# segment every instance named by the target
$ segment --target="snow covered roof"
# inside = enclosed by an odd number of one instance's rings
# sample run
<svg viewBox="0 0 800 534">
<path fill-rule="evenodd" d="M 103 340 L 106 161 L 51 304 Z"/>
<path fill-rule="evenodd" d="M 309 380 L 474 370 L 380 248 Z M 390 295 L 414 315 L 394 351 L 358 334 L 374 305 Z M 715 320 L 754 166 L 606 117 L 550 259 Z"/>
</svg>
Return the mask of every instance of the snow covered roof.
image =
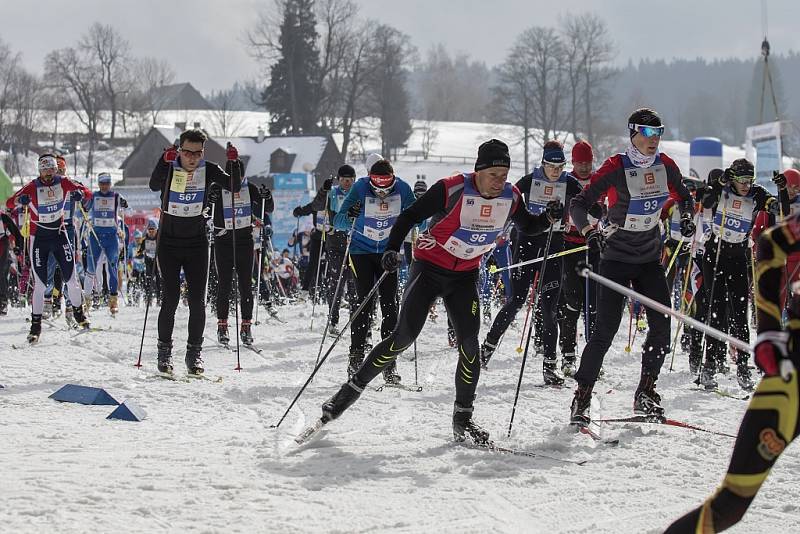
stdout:
<svg viewBox="0 0 800 534">
<path fill-rule="evenodd" d="M 293 136 L 291 137 L 265 137 L 260 143 L 257 138 L 249 137 L 215 138 L 215 141 L 224 146 L 229 142 L 233 143 L 237 148 L 241 157 L 247 157 L 246 172 L 247 176 L 268 176 L 271 172 L 270 168 L 271 156 L 279 148 L 289 154 L 295 155 L 290 172 L 295 173 L 308 173 L 314 171 L 318 166 L 327 145 L 332 139 L 326 136 Z"/>
</svg>

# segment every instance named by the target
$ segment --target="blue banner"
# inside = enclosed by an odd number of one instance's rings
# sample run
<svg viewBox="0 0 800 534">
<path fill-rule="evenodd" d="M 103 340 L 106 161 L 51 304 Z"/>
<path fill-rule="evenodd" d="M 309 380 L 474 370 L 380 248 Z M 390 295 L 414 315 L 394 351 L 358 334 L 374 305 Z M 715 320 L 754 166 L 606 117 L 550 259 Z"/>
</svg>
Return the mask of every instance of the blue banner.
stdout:
<svg viewBox="0 0 800 534">
<path fill-rule="evenodd" d="M 274 182 L 274 190 L 304 190 L 308 188 L 308 175 L 305 173 L 280 173 L 278 174 L 273 174 Z"/>
</svg>

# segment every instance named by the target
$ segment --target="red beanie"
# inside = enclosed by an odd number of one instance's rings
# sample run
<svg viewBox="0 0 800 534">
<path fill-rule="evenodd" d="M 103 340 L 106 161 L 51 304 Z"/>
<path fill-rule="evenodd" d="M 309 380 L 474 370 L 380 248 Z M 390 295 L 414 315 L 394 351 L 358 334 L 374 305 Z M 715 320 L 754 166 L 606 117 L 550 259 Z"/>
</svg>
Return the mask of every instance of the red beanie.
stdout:
<svg viewBox="0 0 800 534">
<path fill-rule="evenodd" d="M 800 187 L 800 171 L 795 169 L 791 168 L 784 171 L 784 175 L 787 180 L 787 184 L 796 187 Z"/>
<path fill-rule="evenodd" d="M 572 162 L 593 162 L 593 152 L 591 144 L 586 141 L 581 140 L 574 145 L 572 149 Z"/>
</svg>

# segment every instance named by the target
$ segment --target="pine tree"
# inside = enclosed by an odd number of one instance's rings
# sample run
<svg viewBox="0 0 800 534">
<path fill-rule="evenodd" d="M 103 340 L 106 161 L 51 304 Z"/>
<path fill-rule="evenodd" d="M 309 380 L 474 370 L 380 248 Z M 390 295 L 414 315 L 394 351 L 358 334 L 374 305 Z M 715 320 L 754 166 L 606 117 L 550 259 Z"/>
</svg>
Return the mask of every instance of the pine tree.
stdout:
<svg viewBox="0 0 800 534">
<path fill-rule="evenodd" d="M 281 24 L 279 41 L 280 47 L 278 60 L 271 68 L 269 85 L 262 94 L 264 106 L 271 115 L 269 130 L 271 134 L 309 134 L 318 131 L 318 108 L 322 92 L 317 75 L 320 68 L 319 51 L 317 46 L 318 36 L 314 11 L 314 0 L 286 0 L 283 4 L 283 19 Z"/>
</svg>

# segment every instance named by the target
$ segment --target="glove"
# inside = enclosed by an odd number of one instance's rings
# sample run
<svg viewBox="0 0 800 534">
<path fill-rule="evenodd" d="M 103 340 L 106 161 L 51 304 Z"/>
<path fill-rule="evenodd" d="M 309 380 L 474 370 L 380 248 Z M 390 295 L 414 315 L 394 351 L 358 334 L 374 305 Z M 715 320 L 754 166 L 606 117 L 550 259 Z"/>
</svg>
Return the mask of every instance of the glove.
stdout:
<svg viewBox="0 0 800 534">
<path fill-rule="evenodd" d="M 70 193 L 70 199 L 74 202 L 79 202 L 81 201 L 83 197 L 83 193 L 79 190 L 75 190 Z"/>
<path fill-rule="evenodd" d="M 552 200 L 547 203 L 545 212 L 551 223 L 554 222 L 559 221 L 563 218 L 564 214 L 564 206 L 561 201 L 556 199 L 557 200 Z"/>
<path fill-rule="evenodd" d="M 238 151 L 234 145 L 228 142 L 226 152 L 227 160 L 230 161 L 235 161 L 239 159 L 239 155 Z"/>
<path fill-rule="evenodd" d="M 18 200 L 19 204 L 25 206 L 29 204 L 30 204 L 31 200 L 30 196 L 26 194 L 21 194 L 18 198 Z"/>
<path fill-rule="evenodd" d="M 785 361 L 791 365 L 791 361 L 788 358 L 788 350 L 789 332 L 783 331 L 765 331 L 758 335 L 755 346 L 755 363 L 765 376 L 781 376 L 788 381 L 790 377 L 789 375 L 792 367 L 783 363 Z"/>
<path fill-rule="evenodd" d="M 272 237 L 274 233 L 271 225 L 265 225 L 264 228 L 264 236 L 268 238 Z"/>
<path fill-rule="evenodd" d="M 393 272 L 397 271 L 400 267 L 402 262 L 402 258 L 399 252 L 391 250 L 386 250 L 383 254 L 381 261 L 381 265 L 384 270 L 388 272 Z"/>
<path fill-rule="evenodd" d="M 126 199 L 121 197 L 120 198 L 120 206 L 124 209 L 128 208 L 128 203 Z"/>
<path fill-rule="evenodd" d="M 594 253 L 601 253 L 605 250 L 606 246 L 605 237 L 602 232 L 598 230 L 593 228 L 586 235 L 586 241 L 590 251 Z"/>
<path fill-rule="evenodd" d="M 292 213 L 295 218 L 298 218 L 302 216 L 302 208 L 299 206 L 298 206 L 293 209 Z"/>
<path fill-rule="evenodd" d="M 682 217 L 680 221 L 680 232 L 683 237 L 688 238 L 692 237 L 695 233 L 696 229 L 696 226 L 690 217 Z"/>
<path fill-rule="evenodd" d="M 773 197 L 769 197 L 766 201 L 765 206 L 767 212 L 773 215 L 778 216 L 780 213 L 780 203 L 777 199 Z"/>
<path fill-rule="evenodd" d="M 773 170 L 773 176 L 772 180 L 779 190 L 785 189 L 787 185 L 787 180 L 784 174 Z"/>
<path fill-rule="evenodd" d="M 351 206 L 348 210 L 347 214 L 350 219 L 357 219 L 360 214 L 361 210 L 361 203 L 362 202 L 358 201 L 352 205 Z"/>
<path fill-rule="evenodd" d="M 261 196 L 264 200 L 269 200 L 272 198 L 272 194 L 269 188 L 266 187 L 266 185 L 262 184 L 259 189 L 259 192 Z"/>
<path fill-rule="evenodd" d="M 323 186 L 322 189 L 326 191 L 330 191 L 332 187 L 332 182 L 333 182 L 332 178 L 328 178 L 323 182 Z"/>
<path fill-rule="evenodd" d="M 727 168 L 718 179 L 718 181 L 722 186 L 726 186 L 731 182 L 734 175 L 733 171 L 729 168 Z"/>
<path fill-rule="evenodd" d="M 168 163 L 172 163 L 177 160 L 178 152 L 177 147 L 174 145 L 164 149 L 163 160 Z"/>
</svg>

